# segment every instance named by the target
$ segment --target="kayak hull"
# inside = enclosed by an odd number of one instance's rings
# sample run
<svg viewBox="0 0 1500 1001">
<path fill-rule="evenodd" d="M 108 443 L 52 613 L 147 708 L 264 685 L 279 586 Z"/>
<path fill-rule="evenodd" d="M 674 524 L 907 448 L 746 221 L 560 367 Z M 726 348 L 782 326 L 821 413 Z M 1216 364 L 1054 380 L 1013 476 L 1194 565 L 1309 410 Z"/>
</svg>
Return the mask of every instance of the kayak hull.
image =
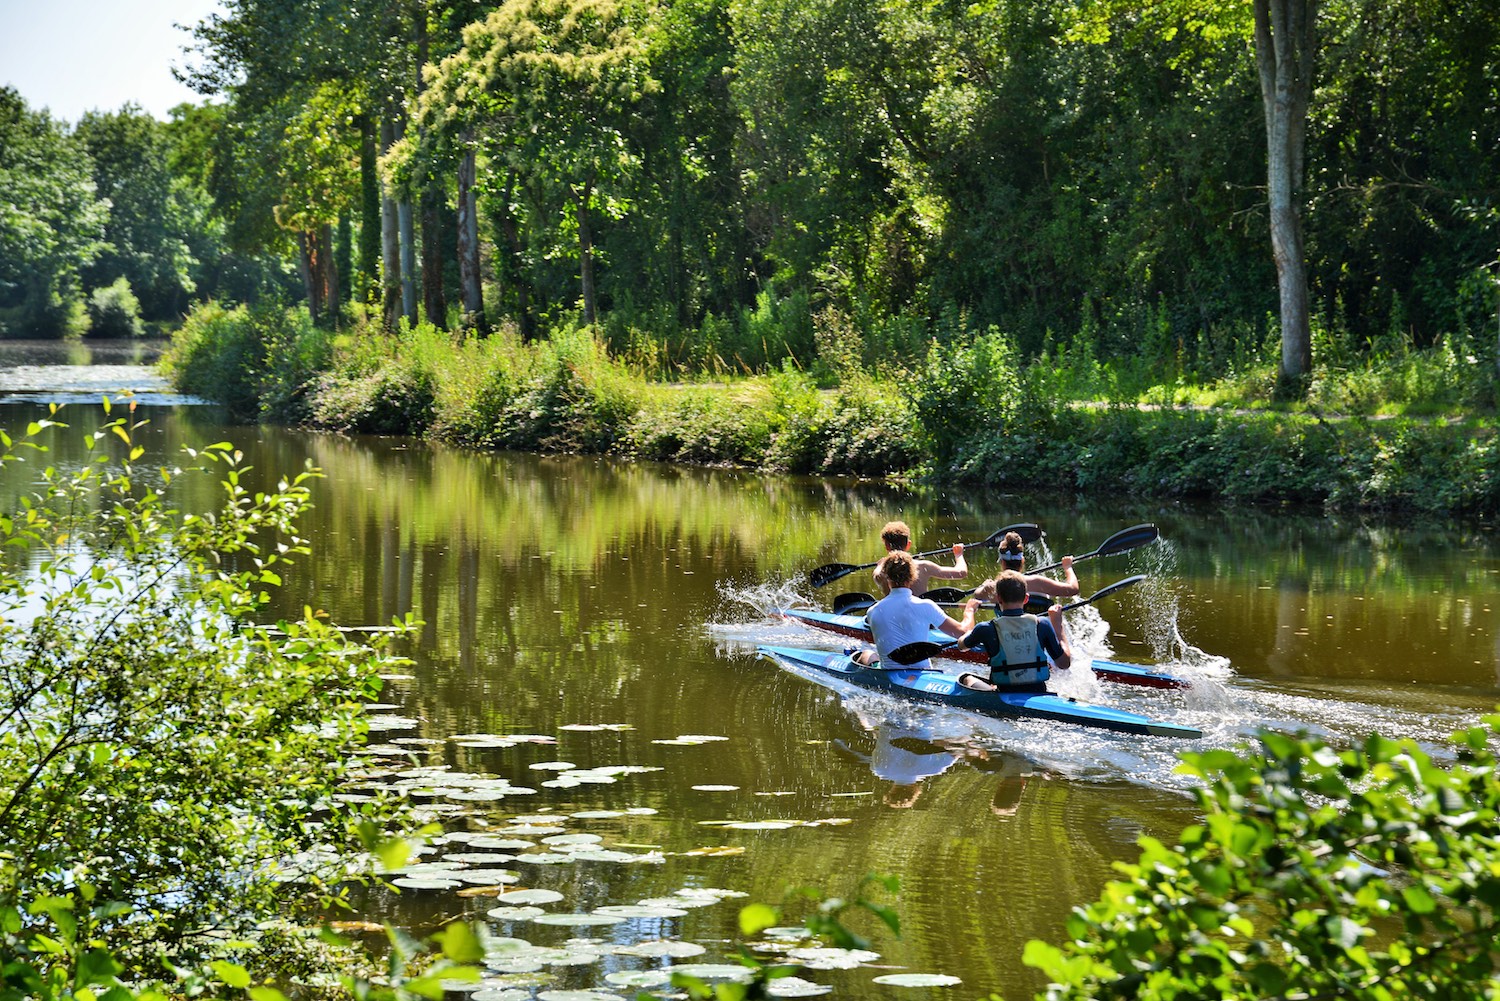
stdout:
<svg viewBox="0 0 1500 1001">
<path fill-rule="evenodd" d="M 1141 666 L 1106 660 L 1094 660 L 1091 665 L 1092 671 L 1100 680 L 1143 687 L 1167 689 L 1183 689 L 1191 687 L 1189 680 Z M 804 609 L 780 609 L 779 614 L 786 618 L 826 631 L 866 642 L 874 642 L 862 615 L 845 615 Z M 986 658 L 982 651 L 975 650 L 967 651 L 949 650 L 934 654 L 935 658 L 980 664 L 986 664 Z M 932 642 L 942 644 L 951 642 L 952 638 L 934 629 L 930 634 Z"/>
<path fill-rule="evenodd" d="M 844 652 L 761 645 L 756 649 L 763 656 L 843 679 L 863 689 L 956 708 L 998 718 L 1048 720 L 1138 735 L 1193 739 L 1202 738 L 1200 730 L 1109 707 L 1084 703 L 1049 693 L 979 692 L 959 686 L 955 677 L 940 672 L 905 669 L 892 670 L 858 665 Z"/>
</svg>

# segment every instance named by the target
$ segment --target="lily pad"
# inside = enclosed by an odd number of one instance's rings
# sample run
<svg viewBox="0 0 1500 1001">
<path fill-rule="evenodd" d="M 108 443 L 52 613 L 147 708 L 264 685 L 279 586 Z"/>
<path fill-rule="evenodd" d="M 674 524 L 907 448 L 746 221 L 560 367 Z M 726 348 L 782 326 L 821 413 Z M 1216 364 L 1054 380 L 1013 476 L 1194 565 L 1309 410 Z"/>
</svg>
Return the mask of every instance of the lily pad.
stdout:
<svg viewBox="0 0 1500 1001">
<path fill-rule="evenodd" d="M 526 888 L 517 890 L 507 891 L 496 898 L 498 903 L 504 905 L 529 905 L 550 903 L 559 901 L 565 898 L 563 894 L 555 890 L 536 888 Z"/>
<path fill-rule="evenodd" d="M 485 916 L 498 921 L 528 921 L 546 913 L 542 908 L 533 906 L 500 906 L 488 910 Z"/>
<path fill-rule="evenodd" d="M 573 769 L 577 767 L 574 763 L 566 761 L 548 761 L 533 763 L 528 767 L 533 770 L 544 770 L 565 771 Z"/>
<path fill-rule="evenodd" d="M 786 957 L 810 969 L 830 970 L 839 969 L 852 969 L 866 963 L 880 959 L 880 954 L 866 950 L 831 948 L 797 948 L 789 951 Z"/>
<path fill-rule="evenodd" d="M 665 918 L 685 916 L 689 911 L 682 908 L 635 904 L 637 905 L 607 905 L 596 908 L 594 913 L 627 918 Z"/>
<path fill-rule="evenodd" d="M 604 840 L 600 835 L 585 833 L 574 833 L 549 836 L 542 839 L 542 843 L 555 847 L 572 845 L 599 844 Z"/>
<path fill-rule="evenodd" d="M 705 947 L 691 942 L 669 939 L 663 939 L 638 943 L 619 950 L 621 954 L 646 958 L 688 958 L 703 955 L 706 951 Z"/>
<path fill-rule="evenodd" d="M 471 848 L 489 850 L 522 850 L 535 847 L 535 842 L 523 839 L 509 838 L 500 838 L 486 835 L 474 838 L 469 843 Z"/>
<path fill-rule="evenodd" d="M 616 986 L 639 989 L 670 985 L 670 972 L 663 970 L 641 970 L 639 971 L 619 971 L 607 974 L 603 979 L 608 983 Z"/>
<path fill-rule="evenodd" d="M 732 980 L 747 981 L 753 976 L 752 972 L 749 968 L 735 964 L 681 964 L 670 967 L 672 973 L 681 973 L 707 980 Z"/>
<path fill-rule="evenodd" d="M 743 891 L 709 887 L 686 887 L 674 891 L 674 896 L 683 898 L 716 900 L 745 898 L 749 895 Z"/>
<path fill-rule="evenodd" d="M 617 924 L 622 922 L 624 918 L 610 915 L 577 913 L 566 914 L 554 913 L 540 915 L 532 920 L 538 924 L 574 927 L 601 926 Z"/>
<path fill-rule="evenodd" d="M 768 820 L 766 821 L 741 821 L 724 824 L 726 828 L 741 830 L 783 830 L 798 826 L 797 822 L 781 820 Z"/>
<path fill-rule="evenodd" d="M 481 981 L 481 987 L 470 995 L 470 1001 L 529 1001 L 531 994 L 531 990 L 512 987 L 487 988 L 482 985 L 486 982 Z"/>
<path fill-rule="evenodd" d="M 565 864 L 575 860 L 575 856 L 569 853 L 555 852 L 545 853 L 527 853 L 516 856 L 516 861 L 526 863 L 541 865 Z"/>
<path fill-rule="evenodd" d="M 961 979 L 955 976 L 936 974 L 889 974 L 873 978 L 874 983 L 890 986 L 931 987 L 952 986 L 962 983 Z"/>
<path fill-rule="evenodd" d="M 521 824 L 547 826 L 553 826 L 565 823 L 568 818 L 564 815 L 552 814 L 529 814 L 527 815 L 519 815 L 512 818 L 512 824 Z"/>
<path fill-rule="evenodd" d="M 736 791 L 741 787 L 734 785 L 703 784 L 690 787 L 696 791 L 721 792 Z"/>
<path fill-rule="evenodd" d="M 464 870 L 454 873 L 452 877 L 470 885 L 504 885 L 519 882 L 519 875 L 511 870 L 495 868 L 483 868 L 485 869 Z"/>
<path fill-rule="evenodd" d="M 570 814 L 570 818 L 587 820 L 596 819 L 611 819 L 626 816 L 625 811 L 613 810 L 593 810 L 589 811 L 581 811 Z"/>
<path fill-rule="evenodd" d="M 632 807 L 624 811 L 629 815 L 638 816 L 656 815 L 659 811 L 654 808 L 644 807 Z"/>
<path fill-rule="evenodd" d="M 515 856 L 508 854 L 472 851 L 474 852 L 456 852 L 443 855 L 443 860 L 472 865 L 501 865 L 514 860 Z"/>
<path fill-rule="evenodd" d="M 833 990 L 833 986 L 819 984 L 794 976 L 777 979 L 771 982 L 767 988 L 767 993 L 773 997 L 790 998 L 797 998 L 817 996 L 829 993 Z"/>
<path fill-rule="evenodd" d="M 416 890 L 445 890 L 459 888 L 462 884 L 457 880 L 432 877 L 406 876 L 392 880 L 393 885 L 407 889 Z"/>
<path fill-rule="evenodd" d="M 621 1001 L 621 996 L 613 993 L 585 990 L 548 990 L 539 992 L 537 996 L 538 1001 Z"/>
</svg>

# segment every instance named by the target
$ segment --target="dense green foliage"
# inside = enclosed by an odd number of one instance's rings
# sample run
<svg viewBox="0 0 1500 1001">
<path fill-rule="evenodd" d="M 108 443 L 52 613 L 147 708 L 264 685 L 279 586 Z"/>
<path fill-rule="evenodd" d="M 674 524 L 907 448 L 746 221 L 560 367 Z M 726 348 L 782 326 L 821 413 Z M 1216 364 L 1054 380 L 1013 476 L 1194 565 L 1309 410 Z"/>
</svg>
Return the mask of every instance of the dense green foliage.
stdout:
<svg viewBox="0 0 1500 1001">
<path fill-rule="evenodd" d="M 78 332 L 81 325 L 80 274 L 101 252 L 109 205 L 98 198 L 81 145 L 45 113 L 31 112 L 13 89 L 0 87 L 0 335 L 26 334 L 52 336 Z"/>
<path fill-rule="evenodd" d="M 1104 367 L 1158 371 L 1191 386 L 1246 375 L 1278 338 L 1276 272 L 1268 246 L 1264 112 L 1244 6 L 1202 2 L 918 3 L 556 0 L 427 5 L 234 0 L 198 28 L 193 82 L 223 103 L 179 110 L 161 127 L 129 108 L 81 121 L 72 137 L 90 151 L 97 191 L 114 206 L 101 256 L 69 264 L 88 289 L 128 277 L 149 320 L 175 314 L 190 296 L 246 302 L 295 273 L 317 321 L 327 326 L 377 298 L 388 331 L 399 318 L 487 330 L 511 322 L 529 340 L 583 319 L 608 329 L 612 349 L 668 373 L 813 364 L 816 316 L 867 372 L 995 327 L 1012 336 L 1025 360 L 1060 352 Z M 1496 370 L 1497 157 L 1491 126 L 1500 103 L 1500 19 L 1484 4 L 1344 0 L 1316 5 L 1317 24 L 1302 206 L 1315 364 L 1366 368 L 1405 350 L 1443 349 L 1492 375 Z M 65 169 L 33 159 L 29 183 L 65 184 Z M 81 226 L 76 212 L 45 225 Z M 40 244 L 13 260 L 44 260 Z"/>
<path fill-rule="evenodd" d="M 1063 947 L 1033 941 L 1025 959 L 1052 978 L 1048 998 L 1203 998 L 1340 997 L 1373 1000 L 1417 997 L 1492 998 L 1500 986 L 1493 944 L 1500 927 L 1500 788 L 1493 745 L 1500 717 L 1487 717 L 1485 724 L 1455 735 L 1451 763 L 1441 763 L 1412 742 L 1373 737 L 1343 750 L 1315 740 L 1264 732 L 1258 752 L 1241 755 L 1227 749 L 1184 755 L 1186 769 L 1206 780 L 1198 795 L 1205 819 L 1184 831 L 1175 847 L 1144 838 L 1138 862 L 1120 865 L 1121 879 L 1107 885 L 1099 900 L 1074 912 Z"/>
<path fill-rule="evenodd" d="M 0 461 L 38 463 L 31 493 L 7 500 L 0 531 L 0 804 L 0 997 L 65 997 L 125 980 L 143 983 L 208 969 L 208 962 L 278 951 L 277 934 L 255 923 L 299 900 L 292 875 L 310 906 L 326 907 L 339 898 L 348 862 L 361 847 L 375 847 L 394 811 L 377 803 L 354 807 L 331 798 L 349 772 L 348 747 L 365 733 L 363 710 L 391 659 L 376 649 L 352 644 L 311 614 L 274 632 L 254 622 L 266 594 L 305 550 L 294 521 L 309 502 L 308 472 L 254 494 L 240 480 L 246 472 L 231 446 L 221 443 L 182 456 L 180 465 L 143 468 L 138 424 L 120 417 L 43 466 L 61 425 L 40 421 L 15 438 L 0 433 Z"/>
<path fill-rule="evenodd" d="M 584 328 L 560 330 L 549 340 L 525 345 L 513 331 L 463 341 L 424 325 L 393 337 L 367 333 L 335 340 L 311 324 L 304 310 L 196 310 L 166 360 L 178 389 L 230 403 L 237 414 L 349 432 L 423 434 L 469 447 L 595 453 L 668 461 L 736 465 L 779 471 L 910 477 L 995 489 L 1014 483 L 1068 491 L 1310 504 L 1332 508 L 1482 514 L 1500 512 L 1500 440 L 1492 421 L 1324 415 L 1316 406 L 1297 413 L 1140 406 L 1118 372 L 1102 373 L 1092 360 L 1060 355 L 1025 364 L 1012 340 L 993 331 L 963 345 L 934 346 L 913 372 L 882 376 L 846 371 L 841 381 L 826 365 L 716 381 L 666 385 L 646 376 Z M 1357 403 L 1359 393 L 1404 393 L 1408 378 L 1458 405 L 1464 387 L 1475 387 L 1474 371 L 1431 352 L 1407 355 L 1392 367 L 1394 385 L 1374 385 L 1365 373 L 1325 373 L 1314 398 Z M 1094 394 L 1121 402 L 1076 404 Z"/>
</svg>

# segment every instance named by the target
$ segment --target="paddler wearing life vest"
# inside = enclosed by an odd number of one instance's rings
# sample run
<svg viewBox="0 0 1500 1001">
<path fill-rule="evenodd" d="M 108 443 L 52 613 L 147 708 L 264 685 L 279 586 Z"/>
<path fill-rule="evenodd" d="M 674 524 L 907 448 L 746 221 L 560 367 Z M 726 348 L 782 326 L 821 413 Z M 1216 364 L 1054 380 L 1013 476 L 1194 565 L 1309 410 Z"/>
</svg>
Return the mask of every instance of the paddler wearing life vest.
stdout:
<svg viewBox="0 0 1500 1001">
<path fill-rule="evenodd" d="M 952 546 L 954 565 L 949 568 L 930 560 L 913 558 L 914 572 L 910 588 L 913 594 L 919 597 L 925 594 L 931 580 L 956 580 L 966 578 L 968 573 L 963 544 L 959 543 Z M 882 528 L 881 537 L 888 554 L 909 551 L 912 545 L 911 532 L 905 521 L 890 521 Z M 881 563 L 877 565 L 872 574 L 883 594 L 890 594 L 892 585 L 883 572 Z"/>
<path fill-rule="evenodd" d="M 1071 651 L 1064 624 L 1061 605 L 1049 607 L 1046 619 L 1024 611 L 1028 593 L 1028 579 L 1016 570 L 1006 570 L 993 581 L 999 610 L 994 620 L 977 625 L 958 641 L 959 650 L 982 649 L 989 657 L 988 670 L 968 671 L 959 677 L 959 683 L 973 690 L 1044 693 L 1050 673 L 1048 657 L 1062 670 L 1071 665 Z"/>
</svg>

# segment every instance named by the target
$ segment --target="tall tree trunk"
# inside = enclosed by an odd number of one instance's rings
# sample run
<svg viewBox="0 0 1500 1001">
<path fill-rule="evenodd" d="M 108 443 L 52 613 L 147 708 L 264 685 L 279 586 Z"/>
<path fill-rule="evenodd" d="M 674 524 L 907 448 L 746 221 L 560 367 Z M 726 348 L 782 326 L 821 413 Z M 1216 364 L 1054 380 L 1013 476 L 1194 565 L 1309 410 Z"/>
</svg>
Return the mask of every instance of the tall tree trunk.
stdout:
<svg viewBox="0 0 1500 1001">
<path fill-rule="evenodd" d="M 381 246 L 381 280 L 384 328 L 388 331 L 395 331 L 399 317 L 403 315 L 402 300 L 402 262 L 401 257 L 397 205 L 389 190 L 382 184 L 380 204 Z M 391 120 L 385 119 L 380 124 L 380 140 L 382 151 L 388 151 L 395 140 L 395 131 Z"/>
<path fill-rule="evenodd" d="M 1303 239 L 1304 168 L 1307 113 L 1314 73 L 1318 0 L 1254 0 L 1255 48 L 1266 122 L 1269 217 L 1273 252 L 1278 274 L 1281 328 L 1281 381 L 1288 390 L 1301 386 L 1312 368 L 1308 281 Z"/>
<path fill-rule="evenodd" d="M 529 284 L 526 278 L 524 263 L 526 246 L 519 225 L 512 208 L 517 179 L 517 171 L 513 168 L 508 171 L 498 221 L 506 252 L 501 258 L 504 263 L 501 269 L 502 292 L 507 281 L 514 287 L 517 299 L 517 314 L 519 330 L 524 344 L 536 340 L 536 326 L 530 311 Z"/>
<path fill-rule="evenodd" d="M 585 323 L 593 327 L 597 321 L 596 297 L 592 241 L 588 212 L 592 190 L 592 179 L 588 179 L 577 193 L 578 233 L 580 257 L 580 277 Z"/>
<path fill-rule="evenodd" d="M 351 295 L 365 302 L 371 302 L 381 261 L 383 232 L 382 201 L 376 166 L 377 131 L 371 116 L 367 113 L 360 118 L 361 137 L 360 160 L 361 202 L 358 265 L 359 282 L 350 281 Z"/>
<path fill-rule="evenodd" d="M 422 280 L 423 306 L 427 321 L 440 329 L 446 329 L 446 302 L 444 284 L 445 244 L 442 225 L 440 196 L 436 185 L 430 184 L 423 189 L 420 199 L 421 218 Z"/>
<path fill-rule="evenodd" d="M 323 313 L 321 270 L 317 245 L 317 236 L 315 232 L 300 231 L 296 234 L 299 274 L 303 284 L 310 316 L 315 324 L 319 322 Z"/>
<path fill-rule="evenodd" d="M 465 327 L 484 333 L 487 329 L 483 306 L 474 185 L 476 178 L 476 155 L 465 136 L 466 152 L 459 164 L 457 210 L 457 243 Z"/>
<path fill-rule="evenodd" d="M 354 274 L 354 227 L 350 223 L 350 213 L 343 212 L 339 214 L 338 230 L 331 230 L 333 243 L 333 254 L 329 254 L 329 313 L 336 328 L 344 321 L 344 300 L 350 290 L 350 279 Z"/>
<path fill-rule="evenodd" d="M 403 196 L 397 203 L 402 314 L 412 325 L 418 322 L 415 279 L 416 264 L 414 223 L 412 207 L 409 198 Z"/>
<path fill-rule="evenodd" d="M 446 329 L 446 304 L 444 292 L 444 262 L 440 215 L 442 195 L 435 178 L 429 177 L 423 185 L 419 197 L 419 207 L 421 219 L 422 259 L 421 277 L 422 281 L 423 305 L 427 321 L 439 329 Z M 413 20 L 417 53 L 415 91 L 418 97 L 427 89 L 422 73 L 429 60 L 429 31 L 425 0 L 415 0 Z"/>
</svg>

